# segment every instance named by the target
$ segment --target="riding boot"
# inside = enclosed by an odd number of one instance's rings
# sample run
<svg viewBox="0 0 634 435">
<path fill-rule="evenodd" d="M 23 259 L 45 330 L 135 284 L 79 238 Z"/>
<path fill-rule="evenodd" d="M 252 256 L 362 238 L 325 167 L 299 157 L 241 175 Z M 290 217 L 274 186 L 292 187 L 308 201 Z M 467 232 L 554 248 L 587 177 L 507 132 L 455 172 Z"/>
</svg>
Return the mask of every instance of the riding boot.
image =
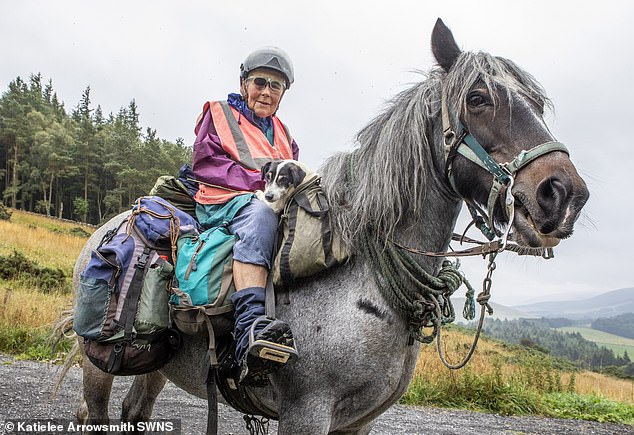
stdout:
<svg viewBox="0 0 634 435">
<path fill-rule="evenodd" d="M 236 292 L 231 296 L 231 300 L 235 307 L 235 320 L 234 337 L 236 344 L 235 356 L 241 367 L 240 383 L 246 385 L 255 385 L 267 382 L 267 375 L 297 358 L 292 332 L 289 325 L 285 322 L 265 316 L 265 289 L 260 287 L 251 287 Z"/>
</svg>

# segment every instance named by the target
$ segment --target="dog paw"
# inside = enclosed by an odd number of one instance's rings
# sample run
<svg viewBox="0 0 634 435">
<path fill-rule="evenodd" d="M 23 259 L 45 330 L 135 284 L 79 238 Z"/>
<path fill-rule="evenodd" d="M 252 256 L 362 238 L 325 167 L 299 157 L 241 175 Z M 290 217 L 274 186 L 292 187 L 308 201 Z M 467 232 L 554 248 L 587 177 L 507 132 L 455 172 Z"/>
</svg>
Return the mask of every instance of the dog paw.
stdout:
<svg viewBox="0 0 634 435">
<path fill-rule="evenodd" d="M 257 190 L 253 193 L 255 193 L 256 198 L 262 201 L 266 202 L 264 192 L 260 190 Z"/>
</svg>

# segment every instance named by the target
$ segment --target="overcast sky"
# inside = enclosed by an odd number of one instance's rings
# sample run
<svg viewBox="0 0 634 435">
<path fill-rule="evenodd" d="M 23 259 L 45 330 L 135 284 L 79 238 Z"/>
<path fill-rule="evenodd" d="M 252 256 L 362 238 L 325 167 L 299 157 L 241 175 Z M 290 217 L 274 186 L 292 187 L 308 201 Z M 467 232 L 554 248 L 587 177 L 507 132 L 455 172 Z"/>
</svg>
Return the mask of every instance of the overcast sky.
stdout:
<svg viewBox="0 0 634 435">
<path fill-rule="evenodd" d="M 182 1 L 3 1 L 0 13 L 0 88 L 4 93 L 10 80 L 40 72 L 45 80 L 52 79 L 54 88 L 68 110 L 76 106 L 85 87 L 90 85 L 93 105 L 100 104 L 106 115 L 136 99 L 142 126 L 156 128 L 160 137 L 173 141 L 180 136 L 190 145 L 193 141 L 193 124 L 206 100 L 223 99 L 238 88 L 238 66 L 251 50 L 266 45 L 280 45 L 294 60 L 296 81 L 285 97 L 278 115 L 288 124 L 301 149 L 301 160 L 316 168 L 333 152 L 351 150 L 355 134 L 383 108 L 386 101 L 421 78 L 414 70 L 428 70 L 434 65 L 428 40 L 437 17 L 441 17 L 452 30 L 459 45 L 466 50 L 485 51 L 512 59 L 532 74 L 543 84 L 557 110 L 546 119 L 557 138 L 569 147 L 574 162 L 587 183 L 592 194 L 572 239 L 563 241 L 550 261 L 502 254 L 493 279 L 493 302 L 510 305 L 536 300 L 583 297 L 634 285 L 633 222 L 634 159 L 633 154 L 634 92 L 631 79 L 634 69 L 634 3 L 623 1 L 582 2 L 574 1 L 378 1 Z M 486 262 L 474 258 L 463 265 L 468 277 L 478 288 L 485 272 Z"/>
</svg>

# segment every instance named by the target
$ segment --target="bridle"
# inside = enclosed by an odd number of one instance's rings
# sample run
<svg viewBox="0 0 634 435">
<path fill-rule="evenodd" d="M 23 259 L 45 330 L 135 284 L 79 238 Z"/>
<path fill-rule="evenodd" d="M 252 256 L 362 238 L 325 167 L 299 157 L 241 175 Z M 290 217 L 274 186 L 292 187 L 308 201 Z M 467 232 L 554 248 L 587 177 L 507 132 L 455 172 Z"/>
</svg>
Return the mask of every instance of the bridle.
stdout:
<svg viewBox="0 0 634 435">
<path fill-rule="evenodd" d="M 445 92 L 443 92 L 441 104 L 444 152 L 445 158 L 445 172 L 447 179 L 453 190 L 466 204 L 475 225 L 489 241 L 493 241 L 494 237 L 499 236 L 498 252 L 505 250 L 508 245 L 508 237 L 514 218 L 514 197 L 512 191 L 516 174 L 524 167 L 537 158 L 555 151 L 559 151 L 569 154 L 564 144 L 556 141 L 549 141 L 535 146 L 528 150 L 523 150 L 509 162 L 499 163 L 492 157 L 469 131 L 458 120 L 458 129 L 454 129 L 451 124 L 449 111 Z M 453 169 L 453 161 L 458 154 L 464 157 L 483 168 L 493 176 L 493 182 L 489 193 L 486 212 L 479 207 L 472 201 L 462 197 L 456 187 Z M 494 228 L 494 208 L 504 194 L 504 210 L 509 222 L 503 234 Z M 549 254 L 543 255 L 552 255 L 552 250 L 548 250 Z"/>
</svg>

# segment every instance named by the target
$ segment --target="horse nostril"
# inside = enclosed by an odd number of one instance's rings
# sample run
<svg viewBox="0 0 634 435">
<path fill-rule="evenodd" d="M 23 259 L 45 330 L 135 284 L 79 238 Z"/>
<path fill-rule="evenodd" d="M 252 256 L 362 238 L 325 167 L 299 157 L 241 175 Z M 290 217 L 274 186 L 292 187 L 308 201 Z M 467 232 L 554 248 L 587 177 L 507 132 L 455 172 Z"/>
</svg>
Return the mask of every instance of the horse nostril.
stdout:
<svg viewBox="0 0 634 435">
<path fill-rule="evenodd" d="M 566 210 L 569 194 L 571 190 L 570 186 L 565 181 L 555 177 L 549 177 L 541 182 L 537 190 L 536 198 L 539 205 L 542 209 L 549 217 L 548 221 L 553 222 L 558 222 L 558 216 L 562 215 Z"/>
</svg>

